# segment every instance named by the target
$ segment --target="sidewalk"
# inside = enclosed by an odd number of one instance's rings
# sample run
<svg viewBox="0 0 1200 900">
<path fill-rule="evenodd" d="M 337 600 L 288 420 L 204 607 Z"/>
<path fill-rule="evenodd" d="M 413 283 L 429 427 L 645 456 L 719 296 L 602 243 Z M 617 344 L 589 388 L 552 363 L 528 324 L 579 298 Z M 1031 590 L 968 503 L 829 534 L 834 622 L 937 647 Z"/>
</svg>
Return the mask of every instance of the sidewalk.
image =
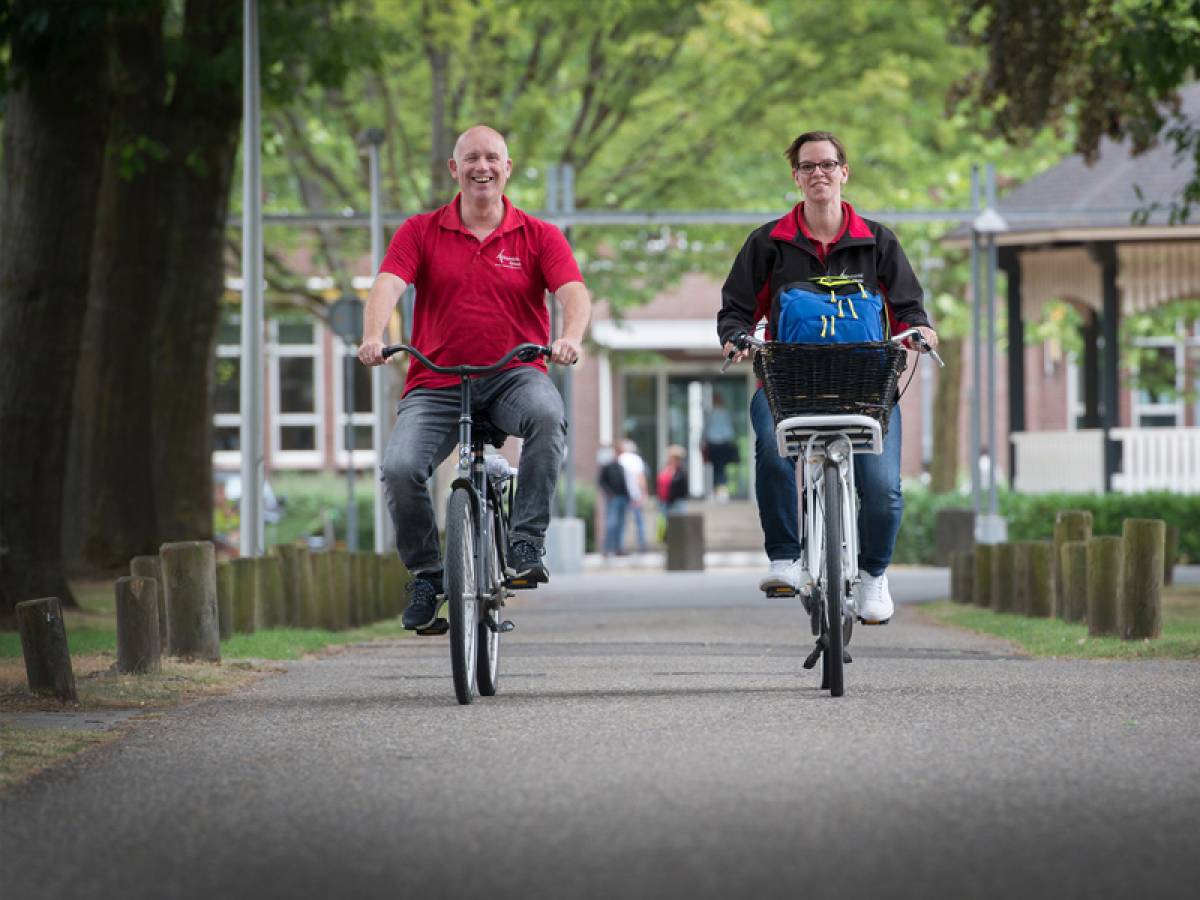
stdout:
<svg viewBox="0 0 1200 900">
<path fill-rule="evenodd" d="M 585 554 L 583 568 L 585 573 L 636 571 L 665 571 L 665 551 L 658 550 L 641 553 L 633 553 L 605 558 L 602 554 L 594 553 Z M 765 569 L 768 563 L 768 559 L 764 551 L 731 550 L 733 551 L 707 551 L 704 555 L 705 569 Z"/>
</svg>

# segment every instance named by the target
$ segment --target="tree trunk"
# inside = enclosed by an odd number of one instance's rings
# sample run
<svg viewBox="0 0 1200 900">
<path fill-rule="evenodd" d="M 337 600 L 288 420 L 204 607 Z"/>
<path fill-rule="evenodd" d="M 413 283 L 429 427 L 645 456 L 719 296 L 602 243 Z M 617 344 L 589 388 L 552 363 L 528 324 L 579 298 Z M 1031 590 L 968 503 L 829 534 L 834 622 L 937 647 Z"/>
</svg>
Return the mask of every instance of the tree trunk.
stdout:
<svg viewBox="0 0 1200 900">
<path fill-rule="evenodd" d="M 11 620 L 17 602 L 45 595 L 57 596 L 68 606 L 75 605 L 62 566 L 61 539 L 63 489 L 74 383 L 89 281 L 90 258 L 108 118 L 107 29 L 105 9 L 97 6 L 81 8 L 70 0 L 15 0 L 7 13 L 13 22 L 8 75 L 13 86 L 6 98 L 3 138 L 3 187 L 0 197 L 0 409 L 0 619 Z M 42 17 L 42 28 L 31 26 L 32 17 Z"/>
<path fill-rule="evenodd" d="M 152 486 L 151 378 L 149 335 L 158 307 L 170 219 L 169 194 L 161 189 L 170 166 L 182 167 L 182 157 L 167 158 L 163 100 L 166 89 L 162 3 L 152 1 L 114 18 L 113 112 L 92 254 L 91 281 L 75 395 L 63 530 L 64 552 L 71 568 L 80 571 L 109 571 L 122 568 L 131 557 L 155 552 L 164 539 L 158 533 Z"/>
<path fill-rule="evenodd" d="M 945 364 L 945 368 L 939 370 L 933 408 L 933 454 L 931 464 L 931 490 L 935 493 L 948 493 L 956 490 L 958 475 L 958 446 L 962 356 L 963 339 L 959 338 L 947 338 L 940 341 L 938 351 Z"/>
<path fill-rule="evenodd" d="M 229 195 L 241 120 L 241 78 L 221 78 L 219 61 L 240 41 L 242 5 L 220 0 L 188 0 L 185 13 L 184 39 L 189 51 L 188 61 L 181 67 L 171 105 L 170 143 L 173 157 L 187 164 L 173 166 L 165 191 L 176 212 L 167 245 L 158 313 L 154 329 L 152 425 L 154 435 L 153 484 L 160 537 L 166 540 L 211 539 L 213 527 L 211 375 L 215 364 L 215 336 L 223 287 L 223 250 Z"/>
</svg>

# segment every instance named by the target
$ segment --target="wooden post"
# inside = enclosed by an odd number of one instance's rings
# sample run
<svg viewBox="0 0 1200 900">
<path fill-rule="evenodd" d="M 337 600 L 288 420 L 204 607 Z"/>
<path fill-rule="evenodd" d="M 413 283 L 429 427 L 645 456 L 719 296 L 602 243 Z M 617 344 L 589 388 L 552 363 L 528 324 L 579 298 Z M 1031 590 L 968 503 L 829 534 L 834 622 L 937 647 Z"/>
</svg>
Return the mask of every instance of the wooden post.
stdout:
<svg viewBox="0 0 1200 900">
<path fill-rule="evenodd" d="M 1086 616 L 1087 598 L 1087 541 L 1067 541 L 1062 545 L 1059 569 L 1061 573 L 1063 594 L 1060 600 L 1062 605 L 1059 611 L 1059 617 L 1068 622 L 1082 622 Z"/>
<path fill-rule="evenodd" d="M 1021 541 L 1014 544 L 1014 559 L 1015 563 L 1014 584 L 1014 596 L 1011 612 L 1028 617 L 1030 606 L 1032 555 L 1032 541 Z"/>
<path fill-rule="evenodd" d="M 158 619 L 158 582 L 152 578 L 134 577 L 119 577 L 116 582 L 117 668 L 120 672 L 140 674 L 161 672 L 161 647 Z"/>
<path fill-rule="evenodd" d="M 351 554 L 354 586 L 354 593 L 357 605 L 360 625 L 368 625 L 374 622 L 373 598 L 365 553 L 360 551 Z"/>
<path fill-rule="evenodd" d="M 353 601 L 353 583 L 351 569 L 351 557 L 345 550 L 336 550 L 332 552 L 333 583 L 337 628 L 342 629 L 357 624 Z"/>
<path fill-rule="evenodd" d="M 1180 530 L 1177 525 L 1167 523 L 1166 528 L 1166 536 L 1164 554 L 1164 585 L 1173 585 L 1174 577 L 1174 568 L 1178 561 L 1179 551 L 1179 540 Z"/>
<path fill-rule="evenodd" d="M 287 613 L 287 626 L 299 628 L 310 628 L 316 625 L 316 614 L 311 567 L 307 548 L 294 544 L 292 545 L 278 545 L 274 548 L 282 563 L 285 601 Z"/>
<path fill-rule="evenodd" d="M 241 557 L 231 561 L 233 584 L 233 629 L 236 633 L 245 634 L 254 633 L 258 626 L 259 617 L 258 578 L 258 561 L 251 557 Z"/>
<path fill-rule="evenodd" d="M 227 640 L 234 634 L 234 589 L 233 570 L 229 561 L 219 561 L 216 565 L 216 573 L 218 608 L 219 634 L 221 641 Z"/>
<path fill-rule="evenodd" d="M 1055 559 L 1059 561 L 1063 560 L 1062 547 L 1067 541 L 1080 541 L 1085 542 L 1092 537 L 1092 514 L 1088 511 L 1066 510 L 1057 512 L 1054 528 L 1053 537 L 1055 548 Z M 1055 615 L 1067 621 L 1080 621 L 1080 619 L 1071 620 L 1065 615 L 1064 588 L 1062 566 L 1057 566 L 1055 597 Z"/>
<path fill-rule="evenodd" d="M 993 562 L 995 554 L 995 544 L 975 544 L 974 603 L 983 608 L 992 608 L 992 588 L 993 584 L 992 575 Z"/>
<path fill-rule="evenodd" d="M 1016 553 L 1015 544 L 1010 541 L 994 545 L 993 567 L 992 609 L 997 612 L 1011 613 L 1015 611 Z"/>
<path fill-rule="evenodd" d="M 313 584 L 318 614 L 318 627 L 330 630 L 338 629 L 333 560 L 331 553 L 327 552 L 312 553 L 310 558 L 313 571 Z"/>
<path fill-rule="evenodd" d="M 1123 539 L 1115 536 L 1099 536 L 1087 541 L 1087 623 L 1089 636 L 1095 637 L 1120 635 L 1119 620 L 1123 579 Z"/>
<path fill-rule="evenodd" d="M 166 594 L 163 580 L 161 558 L 156 555 L 135 556 L 131 561 L 130 575 L 137 577 L 152 578 L 157 582 L 158 619 L 161 649 L 165 652 L 168 645 L 168 618 L 166 606 Z"/>
<path fill-rule="evenodd" d="M 168 651 L 170 655 L 219 663 L 221 658 L 216 590 L 215 557 L 213 543 L 206 541 L 166 543 L 159 549 L 162 562 L 169 624 Z"/>
<path fill-rule="evenodd" d="M 1123 527 L 1124 549 L 1122 607 L 1120 625 L 1122 637 L 1128 640 L 1160 637 L 1162 626 L 1162 604 L 1165 540 L 1165 522 L 1155 519 L 1126 519 Z"/>
<path fill-rule="evenodd" d="M 1050 541 L 1036 541 L 1030 543 L 1030 566 L 1028 615 L 1033 617 L 1047 618 L 1053 616 L 1054 590 L 1054 580 L 1057 568 L 1054 556 L 1054 544 Z"/>
<path fill-rule="evenodd" d="M 392 617 L 395 603 L 396 572 L 389 557 L 395 554 L 378 554 L 375 558 L 377 567 L 380 599 L 380 615 L 381 619 Z"/>
<path fill-rule="evenodd" d="M 281 559 L 277 556 L 271 555 L 256 558 L 256 593 L 259 599 L 260 623 L 263 628 L 274 628 L 287 627 L 286 602 Z"/>
<path fill-rule="evenodd" d="M 59 598 L 49 597 L 17 602 L 15 609 L 29 687 L 32 692 L 40 694 L 52 694 L 64 702 L 77 702 L 77 694 L 60 602 Z"/>
</svg>

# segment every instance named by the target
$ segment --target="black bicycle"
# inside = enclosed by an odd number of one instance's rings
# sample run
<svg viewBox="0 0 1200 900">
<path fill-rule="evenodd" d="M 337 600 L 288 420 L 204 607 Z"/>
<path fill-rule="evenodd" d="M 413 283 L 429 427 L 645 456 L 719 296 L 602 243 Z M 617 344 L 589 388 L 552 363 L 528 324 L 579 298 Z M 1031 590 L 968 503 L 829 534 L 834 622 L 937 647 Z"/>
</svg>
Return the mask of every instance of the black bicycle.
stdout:
<svg viewBox="0 0 1200 900">
<path fill-rule="evenodd" d="M 461 704 L 470 704 L 477 694 L 494 696 L 498 688 L 500 635 L 515 628 L 500 615 L 511 588 L 535 587 L 531 580 L 519 580 L 507 575 L 508 532 L 515 493 L 515 471 L 501 456 L 485 457 L 485 446 L 501 447 L 508 435 L 486 419 L 472 415 L 471 378 L 496 373 L 515 359 L 528 363 L 551 354 L 551 348 L 532 343 L 519 344 L 493 365 L 438 366 L 410 345 L 400 344 L 383 348 L 384 359 L 404 350 L 433 372 L 456 375 L 461 381 L 458 475 L 452 484 L 445 522 L 444 585 L 448 616 L 418 633 L 435 634 L 450 632 L 452 672 L 456 697 Z"/>
</svg>

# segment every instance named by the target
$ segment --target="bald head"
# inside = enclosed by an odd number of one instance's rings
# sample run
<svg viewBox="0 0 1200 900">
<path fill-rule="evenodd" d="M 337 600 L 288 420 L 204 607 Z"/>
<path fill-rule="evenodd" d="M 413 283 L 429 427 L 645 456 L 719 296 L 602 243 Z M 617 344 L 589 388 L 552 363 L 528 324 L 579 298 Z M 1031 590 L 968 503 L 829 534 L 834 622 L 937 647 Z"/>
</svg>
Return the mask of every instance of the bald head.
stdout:
<svg viewBox="0 0 1200 900">
<path fill-rule="evenodd" d="M 469 148 L 478 148 L 497 149 L 501 151 L 503 159 L 508 159 L 508 149 L 504 137 L 496 130 L 488 126 L 480 124 L 469 128 L 458 136 L 454 147 L 453 159 L 461 161 Z"/>
</svg>

